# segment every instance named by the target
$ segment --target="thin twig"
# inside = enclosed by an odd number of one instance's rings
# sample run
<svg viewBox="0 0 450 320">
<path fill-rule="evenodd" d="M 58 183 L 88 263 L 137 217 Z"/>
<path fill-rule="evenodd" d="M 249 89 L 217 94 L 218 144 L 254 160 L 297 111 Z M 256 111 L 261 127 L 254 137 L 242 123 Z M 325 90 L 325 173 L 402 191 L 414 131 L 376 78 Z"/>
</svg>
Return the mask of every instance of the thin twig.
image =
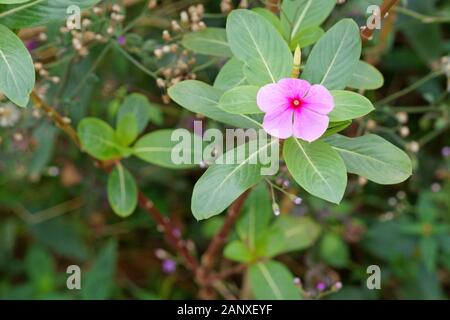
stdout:
<svg viewBox="0 0 450 320">
<path fill-rule="evenodd" d="M 242 211 L 242 207 L 250 191 L 246 191 L 229 207 L 227 216 L 225 221 L 222 227 L 219 232 L 215 235 L 201 259 L 202 267 L 207 271 L 211 270 L 214 266 L 218 256 L 222 249 L 235 223 L 240 215 Z"/>
<path fill-rule="evenodd" d="M 38 109 L 42 109 L 46 114 L 49 118 L 55 122 L 57 126 L 67 133 L 72 140 L 77 146 L 77 147 L 81 149 L 80 141 L 76 132 L 70 124 L 70 119 L 63 117 L 60 113 L 43 101 L 34 90 L 31 94 L 31 98 L 34 104 Z"/>
<path fill-rule="evenodd" d="M 383 4 L 381 6 L 380 11 L 380 15 L 381 15 L 380 19 L 385 19 L 389 13 L 390 10 L 397 4 L 399 0 L 384 0 Z M 373 27 L 372 29 L 367 26 L 365 26 L 361 28 L 361 30 L 360 34 L 363 41 L 366 41 L 371 40 L 375 29 Z"/>
<path fill-rule="evenodd" d="M 414 82 L 413 84 L 408 87 L 393 94 L 381 100 L 376 103 L 378 105 L 385 105 L 396 100 L 397 99 L 415 90 L 427 82 L 444 74 L 444 72 L 440 70 L 431 73 L 427 75 L 419 80 Z"/>
</svg>

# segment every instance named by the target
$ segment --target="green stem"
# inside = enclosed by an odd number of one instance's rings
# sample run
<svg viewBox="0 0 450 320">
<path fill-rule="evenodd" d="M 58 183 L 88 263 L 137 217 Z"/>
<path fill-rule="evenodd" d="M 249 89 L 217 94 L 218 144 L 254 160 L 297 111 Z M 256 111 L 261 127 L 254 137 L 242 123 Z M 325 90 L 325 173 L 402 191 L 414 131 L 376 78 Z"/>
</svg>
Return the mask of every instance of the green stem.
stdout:
<svg viewBox="0 0 450 320">
<path fill-rule="evenodd" d="M 157 74 L 147 68 L 143 65 L 137 60 L 133 57 L 126 51 L 123 48 L 116 44 L 115 46 L 121 54 L 125 57 L 138 68 L 142 71 L 156 80 L 157 78 Z"/>
<path fill-rule="evenodd" d="M 80 91 L 86 83 L 87 78 L 92 74 L 99 65 L 111 47 L 113 43 L 111 40 L 110 41 L 102 50 L 90 69 L 82 79 L 74 90 L 73 95 L 72 93 L 71 97 L 75 97 Z"/>
<path fill-rule="evenodd" d="M 441 16 L 428 16 L 403 7 L 397 7 L 396 10 L 397 12 L 402 14 L 413 18 L 418 20 L 423 23 L 450 23 L 450 17 Z"/>
<path fill-rule="evenodd" d="M 393 94 L 377 102 L 377 105 L 384 105 L 397 99 L 415 90 L 427 82 L 444 74 L 444 72 L 440 71 L 436 71 L 429 74 L 418 81 L 414 82 L 413 84 L 408 87 Z"/>
</svg>

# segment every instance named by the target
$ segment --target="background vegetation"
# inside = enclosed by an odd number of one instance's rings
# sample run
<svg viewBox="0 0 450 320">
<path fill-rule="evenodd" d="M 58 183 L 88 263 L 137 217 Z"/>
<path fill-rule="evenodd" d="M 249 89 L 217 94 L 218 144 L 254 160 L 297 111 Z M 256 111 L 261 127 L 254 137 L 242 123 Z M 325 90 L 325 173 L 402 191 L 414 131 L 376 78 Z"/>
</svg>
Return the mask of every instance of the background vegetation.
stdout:
<svg viewBox="0 0 450 320">
<path fill-rule="evenodd" d="M 385 77 L 383 88 L 363 92 L 377 107 L 369 116 L 355 121 L 345 132 L 349 136 L 374 132 L 405 150 L 413 160 L 414 175 L 402 185 L 382 186 L 351 175 L 344 201 L 338 206 L 309 196 L 282 175 L 275 182 L 283 191 L 275 194 L 282 216 L 305 216 L 305 232 L 297 250 L 277 257 L 296 277 L 294 284 L 305 298 L 354 299 L 448 299 L 450 285 L 450 139 L 450 75 L 449 2 L 434 0 L 404 0 L 387 16 L 383 28 L 363 48 L 363 59 L 378 68 Z M 230 261 L 243 253 L 225 249 L 225 259 L 219 251 L 217 282 L 205 284 L 186 270 L 191 265 L 170 246 L 171 241 L 145 210 L 139 209 L 125 220 L 112 213 L 105 188 L 107 176 L 90 157 L 81 152 L 42 108 L 31 108 L 43 102 L 36 98 L 27 109 L 21 109 L 0 98 L 0 299 L 139 299 L 232 298 L 250 298 L 255 296 L 245 272 L 246 265 Z M 147 131 L 164 128 L 190 127 L 196 116 L 170 101 L 166 88 L 186 79 L 199 79 L 208 83 L 213 82 L 226 59 L 193 53 L 184 35 L 206 27 L 224 27 L 227 13 L 240 6 L 276 8 L 277 1 L 113 1 L 106 0 L 85 12 L 82 31 L 68 31 L 61 21 L 38 27 L 21 29 L 19 34 L 32 55 L 37 75 L 36 94 L 63 115 L 59 126 L 75 125 L 86 116 L 94 116 L 113 123 L 120 106 L 133 98 L 150 110 Z M 137 177 L 140 190 L 152 200 L 160 213 L 170 219 L 176 240 L 180 236 L 187 238 L 181 247 L 194 257 L 199 257 L 223 225 L 226 215 L 221 215 L 198 223 L 189 210 L 193 186 L 205 169 L 200 168 L 177 171 L 162 168 L 131 158 L 125 161 L 128 169 Z M 349 0 L 339 2 L 323 26 L 325 30 L 344 17 L 354 18 L 361 26 L 366 22 L 366 7 L 383 1 Z M 267 189 L 255 190 L 243 206 L 244 211 L 270 212 L 267 219 L 275 221 L 271 202 L 257 197 Z M 82 290 L 69 291 L 66 287 L 66 267 L 72 264 L 80 265 L 83 271 Z M 368 265 L 380 265 L 382 272 L 382 290 L 368 290 L 366 286 Z M 231 229 L 230 242 L 239 236 L 239 227 Z M 299 195 L 304 201 L 296 206 L 291 195 Z M 6 8 L 0 5 L 0 25 Z M 222 50 L 211 46 L 208 50 Z"/>
</svg>

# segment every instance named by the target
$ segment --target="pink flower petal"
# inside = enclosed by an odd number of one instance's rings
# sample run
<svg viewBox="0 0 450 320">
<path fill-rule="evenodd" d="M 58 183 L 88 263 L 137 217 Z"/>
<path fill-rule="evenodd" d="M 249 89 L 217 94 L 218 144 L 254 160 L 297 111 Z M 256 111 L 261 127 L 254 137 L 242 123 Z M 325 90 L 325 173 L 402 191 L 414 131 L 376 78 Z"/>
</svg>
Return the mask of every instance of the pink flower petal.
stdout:
<svg viewBox="0 0 450 320">
<path fill-rule="evenodd" d="M 278 84 L 269 84 L 264 86 L 258 91 L 257 98 L 257 104 L 260 109 L 264 112 L 270 112 L 268 113 L 274 112 L 279 109 L 284 109 L 290 102 L 288 98 L 285 93 Z"/>
<path fill-rule="evenodd" d="M 266 114 L 263 121 L 263 127 L 265 131 L 271 135 L 280 139 L 285 139 L 292 136 L 293 130 L 293 126 L 292 124 L 294 111 L 288 107 L 283 110 L 274 112 Z"/>
<path fill-rule="evenodd" d="M 303 100 L 303 107 L 324 115 L 330 113 L 334 107 L 334 100 L 331 94 L 324 86 L 320 85 L 313 85 Z"/>
<path fill-rule="evenodd" d="M 310 83 L 308 81 L 299 79 L 289 78 L 284 78 L 286 79 L 281 79 L 278 83 L 278 85 L 281 90 L 285 95 L 287 97 L 292 99 L 297 98 L 297 99 L 301 99 L 307 94 L 311 87 Z"/>
<path fill-rule="evenodd" d="M 294 115 L 293 134 L 296 138 L 299 138 L 306 141 L 311 142 L 318 139 L 324 134 L 328 127 L 329 119 L 327 115 L 323 115 L 305 108 L 301 108 L 300 110 L 296 111 Z"/>
</svg>

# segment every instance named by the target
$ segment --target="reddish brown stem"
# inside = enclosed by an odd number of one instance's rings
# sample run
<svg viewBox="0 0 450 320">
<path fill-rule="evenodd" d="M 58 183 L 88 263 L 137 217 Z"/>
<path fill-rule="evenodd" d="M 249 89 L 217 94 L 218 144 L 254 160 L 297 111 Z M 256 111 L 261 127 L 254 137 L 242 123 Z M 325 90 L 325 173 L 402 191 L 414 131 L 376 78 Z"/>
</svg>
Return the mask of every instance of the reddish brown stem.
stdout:
<svg viewBox="0 0 450 320">
<path fill-rule="evenodd" d="M 386 15 L 390 13 L 388 12 L 397 4 L 399 0 L 384 0 L 384 1 L 381 6 L 380 11 L 381 19 L 385 19 Z M 363 41 L 366 41 L 371 40 L 375 29 L 370 29 L 369 27 L 365 26 L 361 29 L 361 31 L 360 35 Z"/>
<path fill-rule="evenodd" d="M 162 215 L 160 211 L 154 206 L 153 202 L 149 199 L 139 190 L 138 199 L 140 207 L 146 211 L 157 223 L 159 228 L 164 234 L 167 240 L 172 247 L 182 256 L 186 263 L 187 268 L 195 273 L 198 267 L 198 264 L 196 260 L 191 254 L 188 249 L 186 245 L 186 241 L 182 239 L 179 235 L 179 233 L 168 218 Z"/>
<path fill-rule="evenodd" d="M 214 266 L 218 256 L 220 253 L 234 225 L 241 213 L 241 209 L 248 195 L 249 191 L 246 191 L 229 207 L 227 216 L 225 221 L 220 231 L 215 235 L 207 249 L 203 255 L 201 260 L 202 266 L 206 271 L 211 270 Z"/>
</svg>

